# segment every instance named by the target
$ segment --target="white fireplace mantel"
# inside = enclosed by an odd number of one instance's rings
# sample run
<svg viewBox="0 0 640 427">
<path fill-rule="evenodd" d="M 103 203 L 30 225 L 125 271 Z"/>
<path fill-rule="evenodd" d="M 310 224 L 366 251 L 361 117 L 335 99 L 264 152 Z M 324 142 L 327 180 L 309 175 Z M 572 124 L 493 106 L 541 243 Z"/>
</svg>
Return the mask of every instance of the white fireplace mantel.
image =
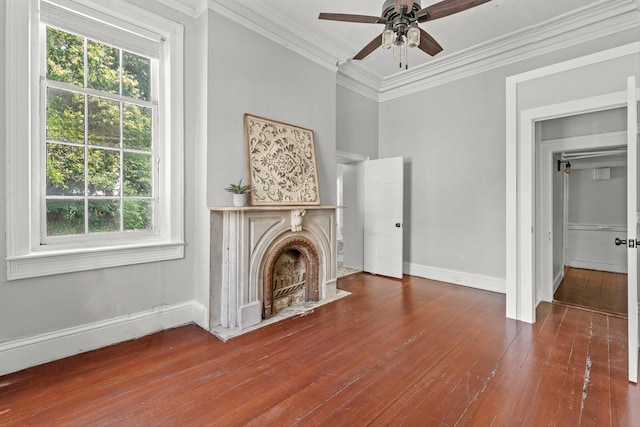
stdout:
<svg viewBox="0 0 640 427">
<path fill-rule="evenodd" d="M 319 257 L 319 273 L 318 277 L 319 297 L 321 301 L 336 296 L 336 209 L 343 206 L 284 206 L 210 207 L 211 216 L 210 315 L 210 328 L 246 329 L 262 323 L 262 284 L 264 265 L 266 254 L 281 242 L 294 236 L 306 239 L 312 243 Z"/>
</svg>

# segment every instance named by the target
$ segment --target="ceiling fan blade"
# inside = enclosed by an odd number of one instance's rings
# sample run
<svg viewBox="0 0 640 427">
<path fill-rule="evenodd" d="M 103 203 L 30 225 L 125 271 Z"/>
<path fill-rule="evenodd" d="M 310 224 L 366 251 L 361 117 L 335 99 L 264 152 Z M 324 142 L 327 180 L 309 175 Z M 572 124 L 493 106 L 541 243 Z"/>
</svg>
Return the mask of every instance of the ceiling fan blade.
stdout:
<svg viewBox="0 0 640 427">
<path fill-rule="evenodd" d="M 368 44 L 359 52 L 355 55 L 353 59 L 356 60 L 361 60 L 363 59 L 375 50 L 382 45 L 382 35 L 380 34 L 375 38 Z"/>
<path fill-rule="evenodd" d="M 418 21 L 419 22 L 424 22 L 428 20 L 432 20 L 437 19 L 461 12 L 463 11 L 490 1 L 491 0 L 444 0 L 440 2 L 422 9 L 415 13 Z"/>
<path fill-rule="evenodd" d="M 443 49 L 435 39 L 425 31 L 420 28 L 420 43 L 418 47 L 423 51 L 428 54 L 434 56 L 443 50 Z"/>
<path fill-rule="evenodd" d="M 319 19 L 328 20 L 348 22 L 363 23 L 373 23 L 386 24 L 387 22 L 386 18 L 381 17 L 362 15 L 349 14 L 333 13 L 320 13 Z"/>
</svg>

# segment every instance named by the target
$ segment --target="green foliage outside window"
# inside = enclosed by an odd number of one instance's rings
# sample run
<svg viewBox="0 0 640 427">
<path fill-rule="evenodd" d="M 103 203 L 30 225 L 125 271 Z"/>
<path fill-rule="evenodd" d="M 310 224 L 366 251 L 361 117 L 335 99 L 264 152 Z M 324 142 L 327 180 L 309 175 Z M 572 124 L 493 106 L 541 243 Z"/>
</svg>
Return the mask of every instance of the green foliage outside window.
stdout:
<svg viewBox="0 0 640 427">
<path fill-rule="evenodd" d="M 47 235 L 54 236 L 153 229 L 153 180 L 152 141 L 151 74 L 151 59 L 53 28 L 47 27 L 46 152 L 46 211 Z"/>
</svg>

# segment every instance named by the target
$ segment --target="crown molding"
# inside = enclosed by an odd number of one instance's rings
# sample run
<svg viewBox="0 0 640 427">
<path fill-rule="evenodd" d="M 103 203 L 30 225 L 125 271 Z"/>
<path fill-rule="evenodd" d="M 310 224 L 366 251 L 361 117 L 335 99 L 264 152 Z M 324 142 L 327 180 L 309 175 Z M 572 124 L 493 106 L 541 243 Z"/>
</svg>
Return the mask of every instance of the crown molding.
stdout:
<svg viewBox="0 0 640 427">
<path fill-rule="evenodd" d="M 529 27 L 476 46 L 433 61 L 408 71 L 384 78 L 378 87 L 380 103 L 418 91 L 430 88 L 537 56 L 553 52 L 627 30 L 640 27 L 640 17 L 638 0 L 604 0 L 595 4 L 555 18 L 535 26 Z M 345 71 L 351 64 L 345 64 Z"/>
<path fill-rule="evenodd" d="M 208 0 L 207 4 L 209 9 L 253 31 L 285 48 L 289 49 L 314 62 L 336 73 L 339 57 L 335 50 L 324 41 L 319 40 L 311 41 L 310 33 L 305 29 L 292 22 L 287 21 L 287 29 L 277 22 L 284 22 L 271 13 L 260 10 L 261 6 L 248 7 L 235 0 Z"/>
<path fill-rule="evenodd" d="M 344 40 L 326 33 L 319 34 L 315 31 L 310 31 L 308 26 L 303 25 L 289 16 L 283 15 L 273 8 L 265 6 L 263 2 L 259 0 L 243 0 L 243 8 L 253 10 L 259 17 L 261 21 L 268 20 L 280 31 L 285 30 L 283 34 L 289 36 L 293 35 L 295 40 L 299 39 L 303 44 L 310 44 L 309 50 L 321 50 L 335 59 L 332 64 L 337 64 L 339 58 L 349 58 L 352 54 L 349 49 L 344 46 Z M 229 0 L 212 0 L 218 2 L 229 3 Z M 283 26 L 279 23 L 287 23 Z M 239 0 L 231 0 L 238 2 Z"/>
<path fill-rule="evenodd" d="M 370 72 L 367 68 L 357 64 L 353 64 L 345 69 L 339 68 L 340 71 L 337 73 L 336 82 L 338 85 L 354 92 L 371 100 L 378 102 L 379 98 L 380 77 L 377 75 Z"/>
<path fill-rule="evenodd" d="M 188 16 L 197 17 L 196 13 L 197 9 L 197 4 L 199 0 L 155 0 L 158 2 Z"/>
</svg>

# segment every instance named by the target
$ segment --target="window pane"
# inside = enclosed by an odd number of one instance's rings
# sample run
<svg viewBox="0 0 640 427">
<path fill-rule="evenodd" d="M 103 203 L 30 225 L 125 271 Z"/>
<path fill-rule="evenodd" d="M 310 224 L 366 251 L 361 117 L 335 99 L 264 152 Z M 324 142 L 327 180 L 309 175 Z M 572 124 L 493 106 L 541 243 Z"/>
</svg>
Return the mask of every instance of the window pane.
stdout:
<svg viewBox="0 0 640 427">
<path fill-rule="evenodd" d="M 90 144 L 113 147 L 120 147 L 120 102 L 97 97 L 88 96 L 88 139 Z"/>
<path fill-rule="evenodd" d="M 123 202 L 123 214 L 124 230 L 148 230 L 152 229 L 153 219 L 153 214 L 152 201 L 146 200 L 125 199 Z"/>
<path fill-rule="evenodd" d="M 46 195 L 84 196 L 84 171 L 85 167 L 84 156 L 84 148 L 80 147 L 49 143 L 47 146 L 47 166 L 46 170 L 47 182 Z"/>
<path fill-rule="evenodd" d="M 152 196 L 152 166 L 151 155 L 131 153 L 124 152 L 123 168 L 124 196 L 144 196 L 148 197 Z"/>
<path fill-rule="evenodd" d="M 47 88 L 47 121 L 46 138 L 49 140 L 72 142 L 84 144 L 84 95 L 59 89 Z"/>
<path fill-rule="evenodd" d="M 107 45 L 90 40 L 87 43 L 88 87 L 94 89 L 110 93 L 119 94 L 119 86 L 120 77 L 119 73 L 120 65 L 119 60 L 120 50 Z"/>
<path fill-rule="evenodd" d="M 46 220 L 47 224 L 47 236 L 55 236 L 75 234 L 84 234 L 84 201 L 80 200 L 47 200 L 46 204 L 47 206 Z"/>
<path fill-rule="evenodd" d="M 88 202 L 89 220 L 89 232 L 105 232 L 120 231 L 120 204 L 118 200 L 91 200 Z"/>
<path fill-rule="evenodd" d="M 89 195 L 94 196 L 118 196 L 120 193 L 120 151 L 97 149 L 88 149 L 88 183 Z"/>
<path fill-rule="evenodd" d="M 45 25 L 46 41 L 45 118 L 43 124 L 45 133 L 46 169 L 39 174 L 47 173 L 44 197 L 47 236 L 79 235 L 78 240 L 91 239 L 87 233 L 122 233 L 126 231 L 154 229 L 155 206 L 154 159 L 156 143 L 153 139 L 153 120 L 156 116 L 156 106 L 151 104 L 152 87 L 158 87 L 151 79 L 157 60 L 126 51 L 103 42 L 101 36 L 80 36 Z"/>
<path fill-rule="evenodd" d="M 69 83 L 80 87 L 84 87 L 84 53 L 83 38 L 72 34 L 49 27 L 47 27 L 47 78 L 52 80 Z"/>
<path fill-rule="evenodd" d="M 123 140 L 124 148 L 136 149 L 141 150 L 150 151 L 152 138 L 151 131 L 151 122 L 152 112 L 151 108 L 137 106 L 130 104 L 124 104 L 123 121 Z"/>
<path fill-rule="evenodd" d="M 123 77 L 122 85 L 123 95 L 147 101 L 151 99 L 150 88 L 150 59 L 129 52 L 123 51 L 122 55 L 123 65 Z"/>
</svg>

